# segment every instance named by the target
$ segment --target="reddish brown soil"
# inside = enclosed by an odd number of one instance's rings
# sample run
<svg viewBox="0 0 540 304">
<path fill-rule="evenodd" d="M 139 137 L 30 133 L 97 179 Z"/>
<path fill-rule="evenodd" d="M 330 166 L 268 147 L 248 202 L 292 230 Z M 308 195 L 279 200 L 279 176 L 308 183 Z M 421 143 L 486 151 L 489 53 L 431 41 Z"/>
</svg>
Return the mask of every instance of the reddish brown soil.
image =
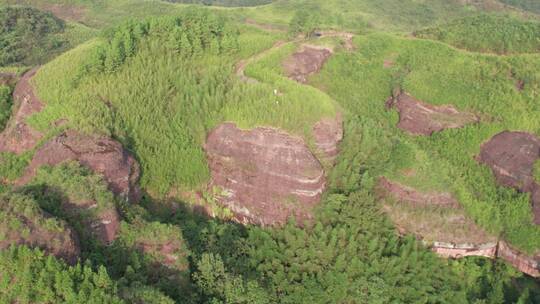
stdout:
<svg viewBox="0 0 540 304">
<path fill-rule="evenodd" d="M 137 201 L 139 197 L 139 190 L 137 184 L 139 173 L 139 167 L 137 162 L 134 157 L 123 148 L 121 144 L 107 137 L 81 134 L 74 131 L 67 131 L 52 139 L 43 145 L 36 153 L 25 173 L 16 183 L 20 185 L 27 183 L 33 176 L 38 168 L 43 165 L 56 165 L 62 162 L 69 161 L 77 161 L 97 173 L 102 175 L 108 184 L 111 191 L 116 195 L 130 201 Z"/>
<path fill-rule="evenodd" d="M 288 77 L 301 83 L 307 83 L 309 76 L 319 72 L 323 65 L 332 54 L 330 49 L 313 46 L 304 45 L 301 50 L 288 57 L 283 63 L 283 67 L 285 72 Z"/>
<path fill-rule="evenodd" d="M 400 119 L 397 126 L 401 129 L 415 135 L 431 135 L 432 133 L 441 131 L 445 129 L 456 128 L 460 128 L 467 124 L 479 122 L 479 119 L 473 114 L 459 111 L 450 105 L 437 106 L 431 105 L 416 99 L 405 93 L 401 93 L 397 97 L 389 99 L 386 103 L 387 107 L 396 107 L 399 113 Z"/>
<path fill-rule="evenodd" d="M 27 125 L 26 120 L 29 116 L 42 110 L 43 106 L 42 102 L 36 96 L 30 81 L 37 71 L 36 67 L 25 74 L 16 85 L 13 95 L 14 103 L 14 114 L 4 131 L 0 135 L 0 151 L 20 154 L 33 148 L 38 142 L 42 138 L 43 134 L 33 129 Z"/>
<path fill-rule="evenodd" d="M 535 161 L 540 158 L 540 138 L 532 134 L 524 132 L 513 132 L 505 131 L 494 136 L 489 141 L 482 145 L 480 154 L 477 156 L 478 161 L 489 166 L 499 184 L 506 187 L 511 187 L 523 192 L 527 192 L 531 193 L 531 199 L 533 206 L 533 211 L 535 224 L 540 225 L 540 184 L 533 178 L 533 168 Z"/>
<path fill-rule="evenodd" d="M 6 223 L 0 223 L 0 231 L 5 237 L 0 240 L 0 251 L 14 245 L 25 245 L 43 250 L 46 253 L 63 259 L 70 264 L 75 264 L 80 254 L 80 248 L 78 238 L 74 231 L 64 223 L 61 231 L 56 231 L 48 229 L 37 222 L 51 217 L 44 212 L 37 218 L 27 218 L 24 214 L 15 213 L 13 209 L 9 210 L 5 209 L 5 202 L 0 202 L 2 211 L 7 213 L 11 218 L 16 218 L 25 225 L 16 229 L 12 228 Z"/>
<path fill-rule="evenodd" d="M 387 194 L 397 201 L 411 204 L 417 206 L 440 206 L 450 208 L 459 208 L 460 206 L 459 202 L 449 193 L 429 192 L 430 193 L 421 192 L 413 188 L 392 181 L 382 176 L 379 181 L 379 187 L 383 195 Z"/>
<path fill-rule="evenodd" d="M 284 224 L 289 216 L 294 216 L 300 221 L 311 218 L 311 209 L 319 202 L 321 195 L 325 188 L 325 178 L 323 169 L 320 163 L 310 151 L 303 140 L 278 130 L 270 128 L 258 128 L 250 130 L 241 130 L 231 123 L 224 123 L 212 131 L 208 136 L 205 148 L 212 177 L 211 185 L 217 187 L 223 191 L 217 200 L 233 212 L 236 220 L 242 223 L 250 223 L 264 225 Z"/>
<path fill-rule="evenodd" d="M 394 60 L 390 59 L 385 59 L 383 62 L 383 68 L 387 69 L 393 67 L 395 63 L 394 64 Z"/>
<path fill-rule="evenodd" d="M 343 123 L 341 114 L 339 114 L 333 119 L 325 118 L 315 124 L 313 128 L 313 133 L 315 141 L 316 146 L 318 150 L 322 152 L 324 160 L 330 162 L 328 163 L 333 163 L 339 152 L 338 147 L 343 138 Z"/>
</svg>

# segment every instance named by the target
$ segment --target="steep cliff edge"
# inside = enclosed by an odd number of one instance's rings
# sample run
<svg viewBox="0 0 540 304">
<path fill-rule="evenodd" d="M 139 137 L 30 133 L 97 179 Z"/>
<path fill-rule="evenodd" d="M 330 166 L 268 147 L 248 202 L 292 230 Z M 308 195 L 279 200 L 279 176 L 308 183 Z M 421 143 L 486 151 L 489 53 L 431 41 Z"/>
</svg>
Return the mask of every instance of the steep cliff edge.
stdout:
<svg viewBox="0 0 540 304">
<path fill-rule="evenodd" d="M 222 191 L 217 200 L 233 212 L 236 220 L 242 223 L 265 225 L 284 224 L 290 215 L 300 221 L 311 218 L 311 211 L 319 201 L 326 186 L 325 172 L 320 162 L 309 149 L 304 140 L 276 129 L 259 127 L 251 130 L 241 130 L 231 123 L 223 123 L 209 133 L 205 147 L 212 178 L 211 185 Z M 334 123 L 334 129 L 317 136 L 316 145 L 326 157 L 334 158 L 337 153 L 337 145 L 341 137 L 341 123 Z"/>
<path fill-rule="evenodd" d="M 38 149 L 25 173 L 16 183 L 20 185 L 27 183 L 34 176 L 37 169 L 44 165 L 53 166 L 68 161 L 77 161 L 82 165 L 103 176 L 111 191 L 116 195 L 122 198 L 130 201 L 134 201 L 138 200 L 140 194 L 137 184 L 140 172 L 138 164 L 134 157 L 122 147 L 120 143 L 107 137 L 94 135 L 87 135 L 72 131 L 67 131 L 50 140 Z"/>
<path fill-rule="evenodd" d="M 461 258 L 469 256 L 478 256 L 490 258 L 501 258 L 519 270 L 533 277 L 540 277 L 540 252 L 533 255 L 526 255 L 511 247 L 505 242 L 485 232 L 466 216 L 459 203 L 450 193 L 424 192 L 398 183 L 383 177 L 379 180 L 377 191 L 383 202 L 383 210 L 391 217 L 400 235 L 413 234 L 438 255 L 445 258 Z"/>
</svg>

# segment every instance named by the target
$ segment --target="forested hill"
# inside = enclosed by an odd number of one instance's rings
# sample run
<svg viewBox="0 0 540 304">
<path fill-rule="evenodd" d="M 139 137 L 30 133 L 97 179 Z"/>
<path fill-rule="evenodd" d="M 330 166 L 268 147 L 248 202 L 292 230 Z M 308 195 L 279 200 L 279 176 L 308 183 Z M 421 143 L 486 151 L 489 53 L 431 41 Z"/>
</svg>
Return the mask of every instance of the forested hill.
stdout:
<svg viewBox="0 0 540 304">
<path fill-rule="evenodd" d="M 313 303 L 540 303 L 540 28 L 533 2 L 528 1 L 268 0 L 165 1 L 149 0 L 0 0 L 0 303 L 225 303 L 230 304 Z"/>
</svg>

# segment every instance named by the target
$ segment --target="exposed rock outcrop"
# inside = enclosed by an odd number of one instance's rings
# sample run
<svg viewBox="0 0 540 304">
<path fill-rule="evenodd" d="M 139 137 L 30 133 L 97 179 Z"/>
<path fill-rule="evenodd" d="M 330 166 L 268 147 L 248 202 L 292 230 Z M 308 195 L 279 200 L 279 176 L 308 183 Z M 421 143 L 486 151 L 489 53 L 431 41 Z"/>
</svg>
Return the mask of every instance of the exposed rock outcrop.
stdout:
<svg viewBox="0 0 540 304">
<path fill-rule="evenodd" d="M 500 241 L 498 245 L 497 257 L 501 258 L 521 271 L 533 277 L 540 277 L 540 254 L 537 254 L 533 257 L 525 255 L 514 249 L 510 247 L 506 242 Z"/>
<path fill-rule="evenodd" d="M 33 148 L 43 136 L 42 133 L 32 128 L 26 123 L 26 119 L 33 114 L 41 111 L 43 107 L 42 103 L 35 94 L 30 81 L 37 71 L 37 67 L 28 72 L 20 79 L 15 88 L 13 93 L 14 107 L 14 113 L 6 128 L 0 135 L 0 151 L 5 152 L 11 152 L 20 154 Z"/>
<path fill-rule="evenodd" d="M 339 153 L 338 146 L 343 138 L 343 123 L 341 114 L 338 114 L 334 119 L 328 118 L 324 118 L 315 124 L 313 128 L 313 135 L 315 140 L 315 144 L 317 148 L 322 154 L 321 158 L 325 161 L 331 164 L 334 162 Z"/>
<path fill-rule="evenodd" d="M 385 203 L 384 209 L 397 226 L 398 231 L 401 235 L 413 234 L 438 255 L 445 258 L 461 258 L 469 256 L 478 256 L 490 258 L 501 258 L 524 273 L 534 277 L 540 277 L 540 254 L 529 256 L 513 249 L 504 242 L 488 234 L 481 229 L 471 220 L 467 218 L 459 206 L 458 202 L 448 193 L 425 193 L 389 180 L 383 177 L 379 181 L 378 190 L 381 198 L 390 198 L 399 202 L 394 206 Z M 420 209 L 419 214 L 409 217 L 407 215 L 411 209 Z"/>
<path fill-rule="evenodd" d="M 389 108 L 396 107 L 400 117 L 397 127 L 414 135 L 429 135 L 446 129 L 459 128 L 471 123 L 475 123 L 480 120 L 473 114 L 459 111 L 450 105 L 435 106 L 421 101 L 414 98 L 408 94 L 403 92 L 395 97 L 389 99 L 385 105 Z"/>
<path fill-rule="evenodd" d="M 292 79 L 301 83 L 307 83 L 309 76 L 317 73 L 332 54 L 332 50 L 331 49 L 315 46 L 304 45 L 301 50 L 288 57 L 283 63 L 283 67 L 287 76 Z"/>
<path fill-rule="evenodd" d="M 25 173 L 16 183 L 20 185 L 27 183 L 32 177 L 40 166 L 47 165 L 53 166 L 66 161 L 77 161 L 84 166 L 101 175 L 108 184 L 111 191 L 116 195 L 130 201 L 134 201 L 138 200 L 140 193 L 137 184 L 139 176 L 139 167 L 137 162 L 133 156 L 124 149 L 120 143 L 107 137 L 92 135 L 86 135 L 73 131 L 66 131 L 46 143 L 37 151 Z"/>
<path fill-rule="evenodd" d="M 494 242 L 481 244 L 466 243 L 460 244 L 441 242 L 435 242 L 430 245 L 431 250 L 441 257 L 448 258 L 456 258 L 454 259 L 470 256 L 477 256 L 491 258 L 496 258 L 497 256 L 498 243 Z"/>
<path fill-rule="evenodd" d="M 540 225 L 540 184 L 533 178 L 533 168 L 534 164 L 540 157 L 540 137 L 524 132 L 512 132 L 506 131 L 493 136 L 489 141 L 482 145 L 480 153 L 477 158 L 479 162 L 488 165 L 491 169 L 498 183 L 503 186 L 514 188 L 520 191 L 531 193 L 531 199 L 533 207 L 534 220 L 535 224 Z"/>
<path fill-rule="evenodd" d="M 218 197 L 218 201 L 233 211 L 236 220 L 242 223 L 250 223 L 264 225 L 284 224 L 289 216 L 293 216 L 302 221 L 311 217 L 310 211 L 319 201 L 326 184 L 324 171 L 322 165 L 310 151 L 302 139 L 272 128 L 257 128 L 250 130 L 241 130 L 231 123 L 223 123 L 208 134 L 205 148 L 212 177 L 211 186 L 221 189 L 222 194 Z"/>
<path fill-rule="evenodd" d="M 0 197 L 0 250 L 15 245 L 25 245 L 43 250 L 46 253 L 63 259 L 70 264 L 75 264 L 80 254 L 80 250 L 78 238 L 72 229 L 64 222 L 54 218 L 44 212 L 38 207 L 37 203 L 28 197 L 18 194 L 11 194 L 13 195 Z"/>
</svg>

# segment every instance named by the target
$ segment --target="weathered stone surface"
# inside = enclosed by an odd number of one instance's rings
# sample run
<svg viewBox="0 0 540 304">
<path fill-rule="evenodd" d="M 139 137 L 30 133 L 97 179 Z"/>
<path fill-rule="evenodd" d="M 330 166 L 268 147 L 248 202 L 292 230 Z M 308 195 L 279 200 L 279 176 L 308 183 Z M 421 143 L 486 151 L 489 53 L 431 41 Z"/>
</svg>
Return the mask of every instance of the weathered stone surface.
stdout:
<svg viewBox="0 0 540 304">
<path fill-rule="evenodd" d="M 103 176 L 104 180 L 108 183 L 110 190 L 116 195 L 130 201 L 137 201 L 140 195 L 137 183 L 139 176 L 139 167 L 134 157 L 124 149 L 120 143 L 107 137 L 92 135 L 86 135 L 73 131 L 67 131 L 45 143 L 36 153 L 25 173 L 16 183 L 20 185 L 27 183 L 34 175 L 36 171 L 40 166 L 47 165 L 53 166 L 66 161 L 78 161 L 82 165 Z"/>
<path fill-rule="evenodd" d="M 322 152 L 322 158 L 329 163 L 333 163 L 338 155 L 339 152 L 338 147 L 343 138 L 343 123 L 341 114 L 339 114 L 334 118 L 325 118 L 316 123 L 313 128 L 313 134 L 315 141 L 316 146 L 318 150 Z"/>
<path fill-rule="evenodd" d="M 490 258 L 501 258 L 519 270 L 531 276 L 540 277 L 540 252 L 533 256 L 529 256 L 511 248 L 504 241 L 500 241 L 495 237 L 488 234 L 481 229 L 471 220 L 464 215 L 459 217 L 453 215 L 447 218 L 443 215 L 450 211 L 461 210 L 459 203 L 448 193 L 423 193 L 411 187 L 404 186 L 383 177 L 379 180 L 378 191 L 382 199 L 389 196 L 401 203 L 406 203 L 409 207 L 422 209 L 423 213 L 430 213 L 430 208 L 437 208 L 428 222 L 423 218 L 416 218 L 414 222 L 402 215 L 406 209 L 392 210 L 392 207 L 386 205 L 382 207 L 394 222 L 400 235 L 413 234 L 438 255 L 445 258 L 461 258 L 469 256 L 478 256 Z M 447 229 L 432 233 L 441 227 L 445 227 Z M 432 240 L 434 235 L 438 237 L 437 241 Z M 468 228 L 461 230 L 461 226 Z"/>
<path fill-rule="evenodd" d="M 33 129 L 26 123 L 26 119 L 33 114 L 41 111 L 43 107 L 42 103 L 35 94 L 30 81 L 37 71 L 37 67 L 28 72 L 20 79 L 15 88 L 13 93 L 14 105 L 15 110 L 13 116 L 5 129 L 0 135 L 0 151 L 5 152 L 11 152 L 20 154 L 33 148 L 44 135 L 40 132 Z"/>
<path fill-rule="evenodd" d="M 504 242 L 500 240 L 498 250 L 498 257 L 506 261 L 513 266 L 523 272 L 533 277 L 540 277 L 540 254 L 536 254 L 535 256 L 528 256 L 517 251 Z"/>
<path fill-rule="evenodd" d="M 250 130 L 241 130 L 231 123 L 224 123 L 213 130 L 208 136 L 205 148 L 212 177 L 211 185 L 222 190 L 222 195 L 218 198 L 221 203 L 233 211 L 236 220 L 242 223 L 250 223 L 264 225 L 284 224 L 289 216 L 295 216 L 299 221 L 311 218 L 310 210 L 319 202 L 321 195 L 325 188 L 325 178 L 323 169 L 320 163 L 307 147 L 304 141 L 300 138 L 291 136 L 284 132 L 270 128 L 257 128 Z"/>
<path fill-rule="evenodd" d="M 401 129 L 416 135 L 427 135 L 447 129 L 455 128 L 459 128 L 471 123 L 476 123 L 479 119 L 473 114 L 459 111 L 450 105 L 437 106 L 428 104 L 414 98 L 408 94 L 402 92 L 397 96 L 388 100 L 386 104 L 388 108 L 396 107 L 399 113 L 400 119 L 397 126 Z"/>
<path fill-rule="evenodd" d="M 480 153 L 477 158 L 479 162 L 488 165 L 491 169 L 498 183 L 503 186 L 514 188 L 520 191 L 531 193 L 531 199 L 533 207 L 534 221 L 538 226 L 540 223 L 540 186 L 533 176 L 533 168 L 534 164 L 540 157 L 540 137 L 524 132 L 512 132 L 506 131 L 493 136 L 489 141 L 482 145 Z"/>
<path fill-rule="evenodd" d="M 498 242 L 490 243 L 479 244 L 469 243 L 460 244 L 448 243 L 436 242 L 431 245 L 431 250 L 441 257 L 448 258 L 455 258 L 453 259 L 461 258 L 469 256 L 478 256 L 490 258 L 496 258 L 498 245 Z"/>
<path fill-rule="evenodd" d="M 301 83 L 307 83 L 309 76 L 319 72 L 323 65 L 332 54 L 332 50 L 317 46 L 304 45 L 301 50 L 288 57 L 283 63 L 283 67 L 287 76 L 292 79 Z"/>
</svg>

